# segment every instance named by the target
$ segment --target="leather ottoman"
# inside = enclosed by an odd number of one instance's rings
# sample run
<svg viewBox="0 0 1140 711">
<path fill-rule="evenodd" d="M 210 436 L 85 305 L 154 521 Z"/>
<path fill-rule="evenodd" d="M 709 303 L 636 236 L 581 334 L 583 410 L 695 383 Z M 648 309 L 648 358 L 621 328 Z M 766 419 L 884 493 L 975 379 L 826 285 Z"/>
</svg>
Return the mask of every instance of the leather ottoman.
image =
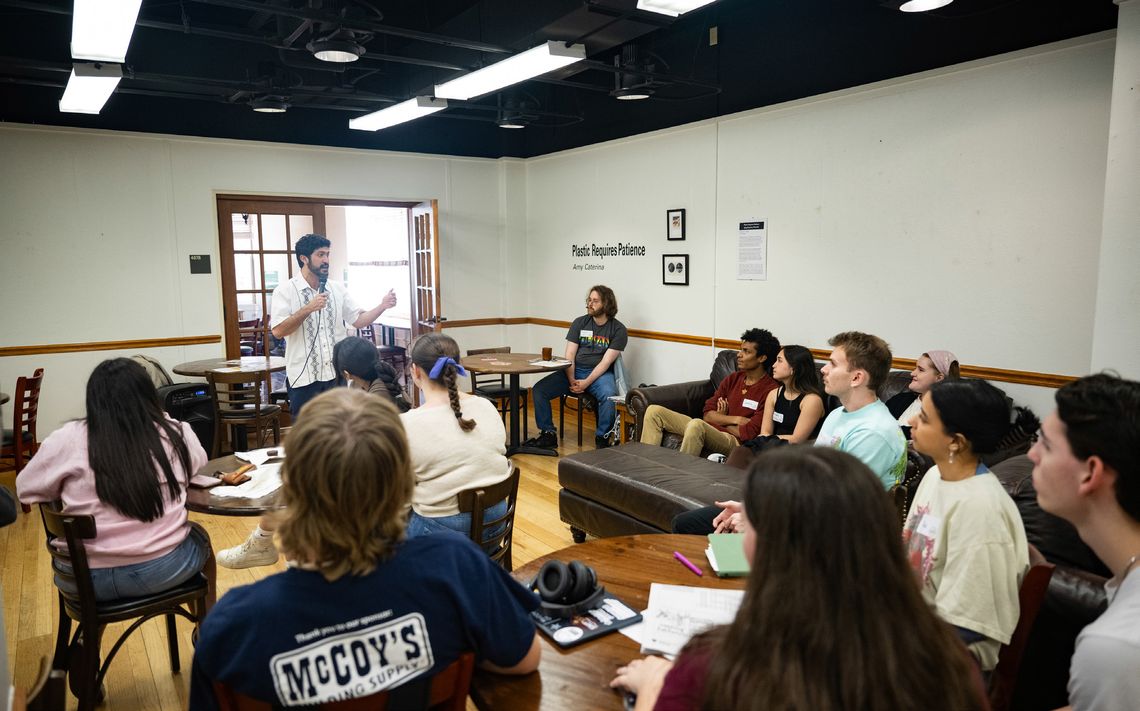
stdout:
<svg viewBox="0 0 1140 711">
<path fill-rule="evenodd" d="M 746 472 L 667 448 L 634 442 L 614 447 L 583 452 L 562 458 L 558 464 L 559 480 L 562 487 L 559 496 L 560 518 L 570 525 L 575 542 L 581 542 L 587 533 L 599 537 L 670 532 L 672 518 L 680 513 L 730 499 L 740 499 Z"/>
</svg>

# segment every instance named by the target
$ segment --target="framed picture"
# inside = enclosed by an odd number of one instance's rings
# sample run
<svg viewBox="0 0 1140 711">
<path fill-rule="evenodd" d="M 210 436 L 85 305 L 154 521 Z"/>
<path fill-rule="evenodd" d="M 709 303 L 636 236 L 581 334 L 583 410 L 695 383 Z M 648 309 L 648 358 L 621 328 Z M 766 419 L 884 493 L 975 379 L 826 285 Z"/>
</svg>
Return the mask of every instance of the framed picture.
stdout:
<svg viewBox="0 0 1140 711">
<path fill-rule="evenodd" d="M 667 254 L 663 256 L 662 274 L 663 284 L 668 285 L 689 285 L 689 254 Z"/>
<path fill-rule="evenodd" d="M 685 209 L 672 209 L 667 211 L 667 239 L 671 241 L 680 241 L 685 239 Z"/>
</svg>

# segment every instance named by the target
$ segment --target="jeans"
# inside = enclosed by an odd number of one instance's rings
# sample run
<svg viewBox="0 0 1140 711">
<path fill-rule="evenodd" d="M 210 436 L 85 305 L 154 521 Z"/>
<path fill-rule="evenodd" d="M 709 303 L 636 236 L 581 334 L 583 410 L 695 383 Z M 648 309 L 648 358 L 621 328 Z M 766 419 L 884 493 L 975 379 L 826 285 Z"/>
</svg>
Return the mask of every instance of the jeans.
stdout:
<svg viewBox="0 0 1140 711">
<path fill-rule="evenodd" d="M 325 381 L 315 381 L 307 385 L 298 387 L 293 387 L 287 383 L 287 389 L 291 414 L 294 418 L 298 417 L 303 407 L 307 402 L 321 393 L 331 389 L 336 386 L 336 379 Z"/>
<path fill-rule="evenodd" d="M 209 542 L 192 528 L 189 534 L 174 550 L 156 559 L 129 565 L 106 568 L 91 568 L 91 574 L 96 600 L 100 602 L 151 595 L 170 589 L 185 582 L 201 571 L 210 553 Z M 62 591 L 73 595 L 78 592 L 69 582 L 56 574 L 54 583 Z M 52 564 L 62 572 L 70 574 L 70 565 L 57 561 Z"/>
<path fill-rule="evenodd" d="M 409 539 L 442 531 L 455 531 L 468 538 L 471 524 L 471 513 L 467 512 L 441 517 L 426 517 L 412 511 L 409 516 L 406 534 Z M 484 521 L 497 519 L 505 515 L 508 507 L 508 503 L 505 499 L 484 509 Z M 506 522 L 484 532 L 484 542 L 503 532 Z"/>
<path fill-rule="evenodd" d="M 706 535 L 714 532 L 713 521 L 723 509 L 717 506 L 709 506 L 684 512 L 674 517 L 671 524 L 672 532 L 678 534 L 691 534 Z"/>
<path fill-rule="evenodd" d="M 553 424 L 551 400 L 562 395 L 570 393 L 569 383 L 564 370 L 559 370 L 545 377 L 532 387 L 536 424 L 541 432 L 556 432 Z M 596 437 L 604 436 L 613 429 L 616 419 L 616 406 L 609 398 L 618 394 L 612 369 L 597 378 L 586 390 L 598 400 Z M 592 368 L 575 366 L 575 375 L 576 379 L 584 379 L 590 375 Z"/>
</svg>

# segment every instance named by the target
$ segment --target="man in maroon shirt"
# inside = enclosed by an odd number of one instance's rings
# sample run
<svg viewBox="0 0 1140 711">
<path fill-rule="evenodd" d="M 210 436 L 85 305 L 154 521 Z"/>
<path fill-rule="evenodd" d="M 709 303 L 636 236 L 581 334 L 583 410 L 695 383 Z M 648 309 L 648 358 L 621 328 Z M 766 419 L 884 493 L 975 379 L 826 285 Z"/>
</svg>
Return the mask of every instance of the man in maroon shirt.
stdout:
<svg viewBox="0 0 1140 711">
<path fill-rule="evenodd" d="M 780 349 L 779 341 L 767 330 L 753 328 L 741 335 L 742 345 L 737 357 L 737 371 L 724 379 L 715 392 L 704 404 L 702 419 L 695 419 L 654 404 L 647 409 L 640 442 L 659 445 L 664 431 L 683 435 L 680 451 L 698 456 L 705 449 L 726 455 L 742 441 L 758 436 L 761 428 L 766 397 L 778 384 L 771 376 L 771 368 Z"/>
</svg>

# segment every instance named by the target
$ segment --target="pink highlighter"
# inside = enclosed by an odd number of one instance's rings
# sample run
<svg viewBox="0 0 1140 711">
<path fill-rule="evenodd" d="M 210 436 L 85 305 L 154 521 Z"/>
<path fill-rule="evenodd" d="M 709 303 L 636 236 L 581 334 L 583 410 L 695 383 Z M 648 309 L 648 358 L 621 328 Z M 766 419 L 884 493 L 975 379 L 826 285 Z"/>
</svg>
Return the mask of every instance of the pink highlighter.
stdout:
<svg viewBox="0 0 1140 711">
<path fill-rule="evenodd" d="M 703 572 L 678 551 L 675 551 L 673 555 L 675 559 L 676 559 L 695 574 L 703 577 Z"/>
</svg>

